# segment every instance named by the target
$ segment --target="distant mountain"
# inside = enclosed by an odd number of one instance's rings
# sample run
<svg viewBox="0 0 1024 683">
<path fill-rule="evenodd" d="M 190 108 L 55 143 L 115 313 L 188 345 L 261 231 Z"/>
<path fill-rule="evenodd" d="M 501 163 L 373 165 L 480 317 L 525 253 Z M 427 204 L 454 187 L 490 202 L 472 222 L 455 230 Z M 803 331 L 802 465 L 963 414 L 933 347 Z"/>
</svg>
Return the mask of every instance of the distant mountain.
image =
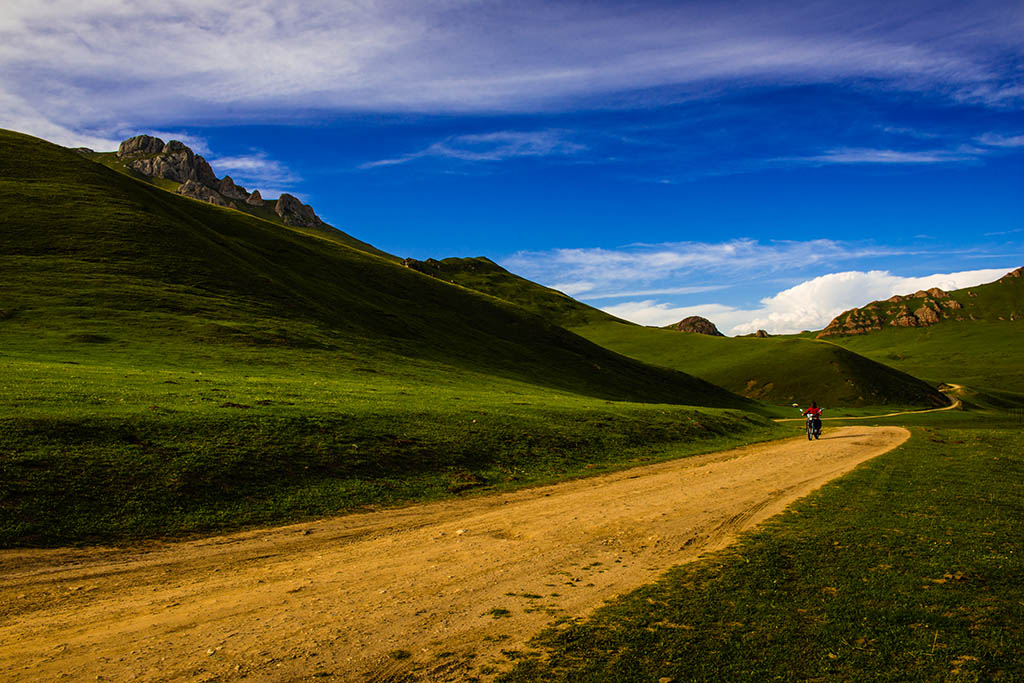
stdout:
<svg viewBox="0 0 1024 683">
<path fill-rule="evenodd" d="M 983 320 L 987 321 L 1004 320 L 1014 321 L 1024 316 L 1024 291 L 1022 275 L 1024 268 L 1018 268 L 991 285 L 949 292 L 934 288 L 907 295 L 897 295 L 883 301 L 876 301 L 840 314 L 817 336 L 822 338 L 868 334 L 892 327 L 899 328 L 927 327 L 949 321 L 959 322 Z"/>
<path fill-rule="evenodd" d="M 122 345 L 125 353 L 201 353 L 206 344 L 336 349 L 338 364 L 358 364 L 361 357 L 390 358 L 395 368 L 434 366 L 437 377 L 464 370 L 600 398 L 749 409 L 753 404 L 716 386 L 680 372 L 653 367 L 602 348 L 521 307 L 418 272 L 337 231 L 263 219 L 251 213 L 184 198 L 110 168 L 76 152 L 21 134 L 0 130 L 0 272 L 4 273 L 0 302 L 0 335 L 53 344 L 93 340 Z"/>
<path fill-rule="evenodd" d="M 841 314 L 822 334 L 831 330 L 827 340 L 843 347 L 928 380 L 1024 394 L 1024 268 L 1018 268 L 992 283 L 949 292 L 928 291 L 873 304 Z"/>
</svg>

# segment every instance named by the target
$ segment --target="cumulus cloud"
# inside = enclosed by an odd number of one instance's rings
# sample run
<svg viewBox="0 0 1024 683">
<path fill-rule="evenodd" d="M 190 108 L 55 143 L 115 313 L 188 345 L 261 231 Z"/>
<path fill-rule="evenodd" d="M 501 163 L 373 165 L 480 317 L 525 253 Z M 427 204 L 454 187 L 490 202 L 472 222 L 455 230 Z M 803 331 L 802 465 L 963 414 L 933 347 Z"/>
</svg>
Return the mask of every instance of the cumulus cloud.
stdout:
<svg viewBox="0 0 1024 683">
<path fill-rule="evenodd" d="M 663 326 L 695 314 L 710 318 L 726 335 L 746 334 L 762 329 L 779 334 L 822 328 L 841 312 L 877 300 L 933 287 L 954 290 L 996 280 L 1015 266 L 938 273 L 919 277 L 902 276 L 883 269 L 863 269 L 863 263 L 948 258 L 949 253 L 829 240 L 759 242 L 745 237 L 718 243 L 690 242 L 627 245 L 617 249 L 562 249 L 545 252 L 522 252 L 502 261 L 505 266 L 529 279 L 546 284 L 621 318 L 645 325 Z M 962 251 L 961 257 L 1008 259 L 1005 245 L 995 253 L 979 247 Z M 778 282 L 798 282 L 759 300 L 750 294 L 770 291 Z M 848 263 L 856 269 L 835 271 L 836 264 Z M 732 301 L 758 301 L 757 305 L 736 305 Z"/>
<path fill-rule="evenodd" d="M 811 279 L 762 299 L 760 307 L 748 310 L 719 304 L 679 307 L 650 300 L 632 302 L 602 308 L 613 315 L 645 325 L 664 326 L 691 315 L 701 315 L 710 319 L 727 335 L 748 334 L 762 329 L 774 334 L 787 334 L 822 328 L 843 311 L 898 294 L 907 294 L 934 287 L 950 291 L 994 281 L 1013 268 L 1008 267 L 935 274 L 921 277 L 907 277 L 895 275 L 888 271 L 852 271 L 832 273 Z"/>
</svg>

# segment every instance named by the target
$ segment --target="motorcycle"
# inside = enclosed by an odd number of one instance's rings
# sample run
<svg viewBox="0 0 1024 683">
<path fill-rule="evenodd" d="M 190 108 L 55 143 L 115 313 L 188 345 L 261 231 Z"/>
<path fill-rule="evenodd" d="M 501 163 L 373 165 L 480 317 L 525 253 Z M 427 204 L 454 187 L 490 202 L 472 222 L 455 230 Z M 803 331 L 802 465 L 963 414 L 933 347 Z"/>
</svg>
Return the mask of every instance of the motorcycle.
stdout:
<svg viewBox="0 0 1024 683">
<path fill-rule="evenodd" d="M 808 440 L 819 439 L 821 434 L 822 426 L 820 414 L 806 413 L 806 428 Z M 793 406 L 799 409 L 799 404 L 794 403 Z"/>
<path fill-rule="evenodd" d="M 808 440 L 817 439 L 820 437 L 822 428 L 821 420 L 819 415 L 811 414 L 806 414 L 806 427 Z"/>
</svg>

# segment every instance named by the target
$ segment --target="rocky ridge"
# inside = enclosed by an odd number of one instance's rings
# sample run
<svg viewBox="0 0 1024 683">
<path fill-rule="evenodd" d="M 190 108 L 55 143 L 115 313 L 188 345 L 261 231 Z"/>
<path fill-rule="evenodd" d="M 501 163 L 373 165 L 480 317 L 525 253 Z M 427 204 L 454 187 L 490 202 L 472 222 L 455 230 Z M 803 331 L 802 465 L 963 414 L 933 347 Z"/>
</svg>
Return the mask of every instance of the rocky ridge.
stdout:
<svg viewBox="0 0 1024 683">
<path fill-rule="evenodd" d="M 223 207 L 238 208 L 238 201 L 250 206 L 262 207 L 265 203 L 258 189 L 251 192 L 238 185 L 227 174 L 219 180 L 207 160 L 176 139 L 166 143 L 159 138 L 147 135 L 138 135 L 123 141 L 115 155 L 124 163 L 125 167 L 147 177 L 163 178 L 180 184 L 177 190 L 179 194 Z M 274 211 L 286 225 L 297 227 L 321 227 L 326 225 L 316 214 L 313 209 L 290 194 L 283 193 L 274 204 Z"/>
<path fill-rule="evenodd" d="M 977 295 L 972 289 L 959 290 L 957 297 L 937 287 L 907 295 L 898 295 L 843 312 L 829 323 L 816 337 L 823 338 L 838 336 L 861 335 L 891 327 L 927 327 L 948 320 L 960 321 L 980 319 L 974 314 L 996 320 L 1015 320 L 1021 316 L 1017 311 L 1011 310 L 989 316 L 972 308 Z M 1024 266 L 1008 273 L 996 282 L 1011 283 L 1024 276 Z"/>
<path fill-rule="evenodd" d="M 687 333 L 694 333 L 712 336 L 724 337 L 725 335 L 721 333 L 713 323 L 705 318 L 698 316 L 690 316 L 668 327 L 677 331 Z"/>
<path fill-rule="evenodd" d="M 863 307 L 851 309 L 834 318 L 816 337 L 823 338 L 834 336 L 859 335 L 881 330 L 888 326 L 893 327 L 923 327 L 932 325 L 944 319 L 964 319 L 957 312 L 963 308 L 959 301 L 951 297 L 948 293 L 936 287 L 907 295 L 896 295 L 885 300 L 873 302 Z"/>
</svg>

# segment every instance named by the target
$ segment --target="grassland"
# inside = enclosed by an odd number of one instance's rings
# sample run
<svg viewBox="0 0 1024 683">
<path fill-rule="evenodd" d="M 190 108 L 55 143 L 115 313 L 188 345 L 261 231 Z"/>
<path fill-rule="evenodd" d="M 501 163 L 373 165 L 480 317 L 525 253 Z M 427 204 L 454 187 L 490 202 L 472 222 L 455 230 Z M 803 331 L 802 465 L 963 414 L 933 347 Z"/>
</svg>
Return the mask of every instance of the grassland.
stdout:
<svg viewBox="0 0 1024 683">
<path fill-rule="evenodd" d="M 812 400 L 827 408 L 878 406 L 905 407 L 933 407 L 947 404 L 946 399 L 931 385 L 911 375 L 828 342 L 789 337 L 755 338 L 725 338 L 607 322 L 596 322 L 570 329 L 594 342 L 628 356 L 661 366 L 680 369 L 741 395 L 778 405 L 788 405 L 794 401 L 807 406 Z"/>
<path fill-rule="evenodd" d="M 904 446 L 869 463 L 805 499 L 728 550 L 671 571 L 662 580 L 611 603 L 583 622 L 560 624 L 535 642 L 535 651 L 515 654 L 522 661 L 504 681 L 889 680 L 1012 681 L 1024 678 L 1024 585 L 1018 580 L 1024 569 L 1024 442 L 1020 407 L 1009 412 L 991 410 L 890 419 L 912 423 L 913 437 Z"/>
<path fill-rule="evenodd" d="M 973 386 L 979 386 L 1010 391 L 1021 391 L 1024 386 L 1024 320 L 1011 321 L 996 321 L 947 322 L 928 328 L 888 329 L 861 336 L 833 338 L 834 342 L 857 353 L 880 361 L 918 377 Z"/>
<path fill-rule="evenodd" d="M 0 272 L 0 545 L 52 545 L 207 532 L 548 481 L 774 436 L 778 428 L 746 411 L 760 406 L 696 378 L 617 355 L 511 303 L 422 274 L 329 234 L 316 234 L 177 196 L 62 148 L 22 135 L 0 132 Z"/>
<path fill-rule="evenodd" d="M 416 267 L 436 278 L 451 281 L 520 306 L 595 343 L 640 361 L 693 374 L 729 391 L 777 406 L 788 406 L 795 400 L 805 405 L 814 400 L 833 409 L 907 408 L 945 405 L 945 398 L 933 387 L 904 371 L 892 369 L 884 359 L 870 359 L 833 344 L 795 337 L 767 338 L 719 338 L 640 326 L 617 319 L 561 293 L 516 276 L 484 258 L 463 259 L 453 258 L 418 263 Z"/>
<path fill-rule="evenodd" d="M 209 532 L 313 517 L 361 508 L 513 488 L 591 474 L 778 435 L 778 429 L 763 419 L 742 411 L 606 401 L 411 359 L 402 365 L 366 362 L 339 372 L 336 353 L 315 350 L 292 353 L 216 348 L 204 358 L 182 353 L 180 346 L 148 357 L 125 357 L 107 343 L 87 349 L 69 347 L 59 354 L 4 352 L 0 357 L 3 397 L 0 429 L 0 545 L 51 545 Z"/>
</svg>

